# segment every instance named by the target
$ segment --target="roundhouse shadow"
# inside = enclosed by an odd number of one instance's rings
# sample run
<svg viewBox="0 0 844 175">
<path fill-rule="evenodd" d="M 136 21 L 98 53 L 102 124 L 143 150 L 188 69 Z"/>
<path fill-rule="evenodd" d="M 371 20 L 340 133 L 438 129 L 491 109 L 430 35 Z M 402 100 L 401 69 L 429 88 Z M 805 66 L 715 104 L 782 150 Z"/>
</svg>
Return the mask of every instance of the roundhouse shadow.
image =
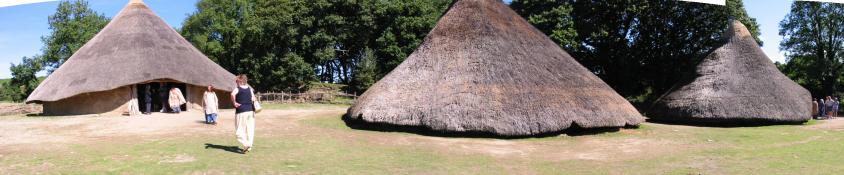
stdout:
<svg viewBox="0 0 844 175">
<path fill-rule="evenodd" d="M 779 125 L 802 125 L 808 121 L 797 122 L 791 121 L 781 121 L 759 120 L 718 120 L 702 121 L 680 120 L 653 119 L 652 119 L 647 119 L 646 122 L 652 123 L 672 125 L 682 125 L 689 126 L 708 127 L 727 128 L 750 127 L 759 127 Z"/>
<path fill-rule="evenodd" d="M 348 127 L 358 130 L 362 130 L 384 132 L 398 132 L 416 134 L 424 136 L 444 137 L 455 138 L 482 138 L 505 139 L 545 138 L 548 137 L 554 137 L 563 135 L 572 136 L 581 136 L 596 135 L 621 131 L 621 128 L 583 128 L 574 123 L 567 129 L 561 131 L 525 136 L 514 136 L 500 135 L 490 132 L 480 132 L 476 131 L 464 132 L 445 132 L 432 130 L 431 128 L 419 126 L 407 126 L 384 123 L 370 123 L 343 117 L 342 119 Z M 635 129 L 639 126 L 626 126 L 625 129 Z"/>
</svg>

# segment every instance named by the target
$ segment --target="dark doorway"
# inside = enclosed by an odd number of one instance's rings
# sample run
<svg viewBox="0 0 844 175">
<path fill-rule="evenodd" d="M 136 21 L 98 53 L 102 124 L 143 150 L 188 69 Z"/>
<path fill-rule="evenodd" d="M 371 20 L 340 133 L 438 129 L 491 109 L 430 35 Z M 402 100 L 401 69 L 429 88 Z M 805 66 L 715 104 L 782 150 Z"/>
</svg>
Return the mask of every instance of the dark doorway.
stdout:
<svg viewBox="0 0 844 175">
<path fill-rule="evenodd" d="M 147 88 L 149 88 L 149 96 L 151 96 L 150 107 L 151 108 L 150 112 L 159 112 L 163 110 L 165 112 L 171 112 L 172 110 L 167 103 L 169 96 L 169 90 L 173 87 L 178 88 L 182 93 L 186 100 L 189 99 L 185 83 L 163 82 L 152 82 L 150 83 L 146 83 L 138 84 L 136 90 L 137 88 L 138 105 L 141 112 L 146 112 L 146 105 L 147 101 L 146 94 Z M 187 103 L 180 106 L 181 111 L 187 111 Z"/>
</svg>

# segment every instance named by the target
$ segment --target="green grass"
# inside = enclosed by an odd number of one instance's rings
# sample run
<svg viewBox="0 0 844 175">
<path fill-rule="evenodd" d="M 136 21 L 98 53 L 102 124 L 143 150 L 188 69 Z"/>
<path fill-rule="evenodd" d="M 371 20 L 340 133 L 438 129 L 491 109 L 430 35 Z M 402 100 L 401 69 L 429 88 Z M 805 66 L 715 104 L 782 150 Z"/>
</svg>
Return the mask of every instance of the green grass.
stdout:
<svg viewBox="0 0 844 175">
<path fill-rule="evenodd" d="M 646 123 L 636 129 L 582 136 L 566 136 L 505 140 L 485 138 L 437 138 L 408 133 L 355 130 L 348 127 L 340 119 L 341 111 L 330 115 L 308 117 L 299 121 L 295 131 L 259 131 L 254 152 L 242 155 L 219 149 L 205 148 L 206 143 L 227 146 L 238 146 L 232 135 L 207 133 L 176 134 L 162 138 L 126 137 L 63 145 L 47 145 L 43 150 L 28 152 L 0 152 L 0 174 L 16 172 L 44 172 L 68 174 L 217 174 L 221 173 L 248 174 L 826 174 L 844 171 L 844 132 L 832 129 L 809 129 L 808 126 L 824 124 L 817 121 L 811 121 L 803 125 L 791 125 L 731 128 L 678 126 Z M 336 109 L 348 106 L 324 104 L 266 104 L 266 109 Z M 487 154 L 477 150 L 496 145 L 501 142 L 507 142 L 502 145 L 528 152 L 525 154 Z M 606 153 L 607 158 L 600 160 L 575 158 L 582 152 Z M 617 154 L 621 148 L 635 152 Z"/>
</svg>

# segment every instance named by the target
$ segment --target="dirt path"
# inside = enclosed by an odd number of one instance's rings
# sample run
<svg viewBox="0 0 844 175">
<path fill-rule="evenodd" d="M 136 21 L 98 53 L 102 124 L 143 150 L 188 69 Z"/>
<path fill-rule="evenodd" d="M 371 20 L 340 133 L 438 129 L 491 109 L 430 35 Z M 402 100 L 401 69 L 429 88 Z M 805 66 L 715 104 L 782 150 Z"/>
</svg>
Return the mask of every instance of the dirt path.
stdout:
<svg viewBox="0 0 844 175">
<path fill-rule="evenodd" d="M 107 139 L 113 137 L 136 136 L 181 135 L 186 135 L 198 133 L 232 133 L 234 129 L 234 115 L 232 110 L 222 110 L 218 119 L 220 124 L 216 126 L 204 124 L 204 118 L 203 113 L 197 111 L 178 114 L 171 114 L 155 113 L 148 115 L 130 117 L 126 116 L 102 116 L 94 115 L 51 117 L 17 117 L 13 118 L 7 117 L 0 119 L 0 148 L 10 145 L 56 143 L 79 142 L 98 139 Z M 257 125 L 264 125 L 268 127 L 276 126 L 283 126 L 282 129 L 295 127 L 299 125 L 296 121 L 306 116 L 311 116 L 323 113 L 338 113 L 346 110 L 342 108 L 334 109 L 272 110 L 268 110 L 256 116 Z"/>
<path fill-rule="evenodd" d="M 844 130 L 844 118 L 840 117 L 837 118 L 828 120 L 819 120 L 816 125 L 812 125 L 805 127 L 808 129 L 823 129 L 841 131 L 839 130 Z"/>
<path fill-rule="evenodd" d="M 11 115 L 23 114 L 32 113 L 39 113 L 42 109 L 41 105 L 33 104 L 8 103 L 6 103 L 0 102 L 0 116 Z"/>
</svg>

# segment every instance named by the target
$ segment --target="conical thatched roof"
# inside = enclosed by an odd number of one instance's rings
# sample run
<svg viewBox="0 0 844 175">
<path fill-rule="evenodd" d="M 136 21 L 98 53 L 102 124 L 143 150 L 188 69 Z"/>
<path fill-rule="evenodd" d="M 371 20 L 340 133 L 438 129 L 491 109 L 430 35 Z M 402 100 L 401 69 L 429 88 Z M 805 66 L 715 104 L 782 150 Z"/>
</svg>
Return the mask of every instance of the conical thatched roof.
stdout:
<svg viewBox="0 0 844 175">
<path fill-rule="evenodd" d="M 722 124 L 741 123 L 778 123 L 803 122 L 809 120 L 811 116 L 811 97 L 809 92 L 781 73 L 759 47 L 744 25 L 735 20 L 726 34 L 728 42 L 715 50 L 702 60 L 697 67 L 696 71 L 658 100 L 649 112 L 648 117 L 659 120 L 701 123 L 718 123 Z"/>
<path fill-rule="evenodd" d="M 27 99 L 27 103 L 33 102 L 56 101 L 84 93 L 110 90 L 124 86 L 152 80 L 164 79 L 202 86 L 211 84 L 223 90 L 228 90 L 233 88 L 234 75 L 230 73 L 206 57 L 179 34 L 156 15 L 141 0 L 134 0 L 124 7 L 110 23 L 75 53 L 55 71 L 43 81 Z"/>
<path fill-rule="evenodd" d="M 619 127 L 641 123 L 643 118 L 632 105 L 596 76 L 577 62 L 557 45 L 499 0 L 458 0 L 440 20 L 418 49 L 401 64 L 363 94 L 349 110 L 344 119 L 350 122 L 378 126 L 421 127 L 436 131 L 455 133 L 482 133 L 506 136 L 526 136 L 558 132 L 577 125 L 582 128 Z"/>
</svg>

